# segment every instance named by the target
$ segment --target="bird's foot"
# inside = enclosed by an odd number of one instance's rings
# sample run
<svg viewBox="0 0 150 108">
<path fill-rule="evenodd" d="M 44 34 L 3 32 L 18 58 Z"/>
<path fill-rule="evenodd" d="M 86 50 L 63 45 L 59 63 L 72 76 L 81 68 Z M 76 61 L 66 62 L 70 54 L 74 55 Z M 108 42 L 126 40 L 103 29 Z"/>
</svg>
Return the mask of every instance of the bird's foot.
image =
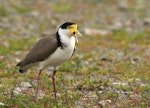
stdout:
<svg viewBox="0 0 150 108">
<path fill-rule="evenodd" d="M 34 103 L 38 103 L 37 102 L 36 96 L 33 100 Z"/>
<path fill-rule="evenodd" d="M 43 91 L 48 91 L 48 89 L 43 87 L 43 88 L 40 89 Z"/>
<path fill-rule="evenodd" d="M 57 97 L 55 92 L 54 95 L 54 99 L 57 100 Z"/>
</svg>

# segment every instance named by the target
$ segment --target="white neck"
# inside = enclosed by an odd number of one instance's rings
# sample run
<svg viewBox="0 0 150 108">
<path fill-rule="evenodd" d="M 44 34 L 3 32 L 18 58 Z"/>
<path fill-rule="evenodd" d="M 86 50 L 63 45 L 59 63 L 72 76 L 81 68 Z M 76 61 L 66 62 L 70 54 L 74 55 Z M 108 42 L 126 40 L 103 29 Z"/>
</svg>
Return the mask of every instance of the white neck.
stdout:
<svg viewBox="0 0 150 108">
<path fill-rule="evenodd" d="M 66 47 L 70 45 L 71 43 L 72 45 L 72 41 L 75 45 L 75 40 L 74 36 L 70 36 L 70 31 L 65 29 L 61 29 L 61 27 L 58 31 L 58 35 L 59 33 L 61 43 Z"/>
</svg>

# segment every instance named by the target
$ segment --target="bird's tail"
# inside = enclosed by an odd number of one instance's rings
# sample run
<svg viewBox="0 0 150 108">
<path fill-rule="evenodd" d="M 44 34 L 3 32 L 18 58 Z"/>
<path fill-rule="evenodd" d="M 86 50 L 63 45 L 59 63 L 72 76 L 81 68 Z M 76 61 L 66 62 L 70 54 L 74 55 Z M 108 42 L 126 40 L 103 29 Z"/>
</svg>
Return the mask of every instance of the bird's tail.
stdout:
<svg viewBox="0 0 150 108">
<path fill-rule="evenodd" d="M 18 71 L 19 73 L 23 73 L 26 72 L 26 68 L 25 70 L 21 65 L 21 62 L 19 62 L 16 66 L 18 67 Z"/>
<path fill-rule="evenodd" d="M 26 71 L 23 69 L 19 68 L 18 71 L 20 73 L 24 73 Z"/>
</svg>

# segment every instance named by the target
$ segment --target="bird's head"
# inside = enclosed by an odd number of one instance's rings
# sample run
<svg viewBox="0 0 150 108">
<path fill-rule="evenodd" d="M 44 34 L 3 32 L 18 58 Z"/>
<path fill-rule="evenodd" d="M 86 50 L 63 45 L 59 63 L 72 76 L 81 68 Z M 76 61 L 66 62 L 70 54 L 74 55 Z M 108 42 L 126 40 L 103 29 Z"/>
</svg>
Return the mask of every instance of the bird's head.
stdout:
<svg viewBox="0 0 150 108">
<path fill-rule="evenodd" d="M 70 36 L 74 36 L 75 37 L 77 42 L 78 42 L 77 36 L 83 36 L 81 34 L 77 29 L 77 24 L 72 22 L 67 22 L 63 24 L 62 24 L 59 29 L 60 31 L 61 29 L 61 33 L 64 33 L 62 34 L 72 37 Z"/>
</svg>

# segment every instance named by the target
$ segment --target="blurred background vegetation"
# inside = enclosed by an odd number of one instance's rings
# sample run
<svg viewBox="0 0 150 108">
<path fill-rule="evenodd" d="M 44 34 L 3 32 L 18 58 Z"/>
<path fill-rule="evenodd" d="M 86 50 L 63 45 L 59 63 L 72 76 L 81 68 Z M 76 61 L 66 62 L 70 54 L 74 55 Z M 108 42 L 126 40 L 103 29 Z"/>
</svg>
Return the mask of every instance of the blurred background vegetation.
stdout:
<svg viewBox="0 0 150 108">
<path fill-rule="evenodd" d="M 61 107 L 107 107 L 117 107 L 137 107 L 146 108 L 150 107 L 150 32 L 150 0 L 80 0 L 14 0 L 0 0 L 0 102 L 1 102 L 11 107 L 17 108 L 21 107 L 50 107 L 54 106 Z M 60 25 L 61 24 L 68 21 L 76 22 L 83 36 L 82 38 L 79 38 L 79 43 L 77 46 L 77 52 L 71 61 L 60 67 L 57 78 L 57 88 L 60 95 L 57 103 L 53 100 L 51 90 L 52 92 L 51 82 L 48 76 L 43 75 L 44 79 L 41 82 L 45 87 L 50 89 L 50 92 L 40 91 L 47 95 L 37 104 L 32 103 L 26 104 L 33 98 L 32 94 L 34 93 L 34 81 L 36 77 L 36 72 L 22 75 L 18 74 L 15 66 L 20 59 L 23 58 L 34 43 L 46 34 L 50 34 L 55 33 Z M 19 82 L 30 82 L 32 86 L 31 89 L 23 90 Z M 19 87 L 20 91 L 17 95 L 16 93 L 16 87 Z M 32 71 L 36 71 L 34 68 Z"/>
</svg>

